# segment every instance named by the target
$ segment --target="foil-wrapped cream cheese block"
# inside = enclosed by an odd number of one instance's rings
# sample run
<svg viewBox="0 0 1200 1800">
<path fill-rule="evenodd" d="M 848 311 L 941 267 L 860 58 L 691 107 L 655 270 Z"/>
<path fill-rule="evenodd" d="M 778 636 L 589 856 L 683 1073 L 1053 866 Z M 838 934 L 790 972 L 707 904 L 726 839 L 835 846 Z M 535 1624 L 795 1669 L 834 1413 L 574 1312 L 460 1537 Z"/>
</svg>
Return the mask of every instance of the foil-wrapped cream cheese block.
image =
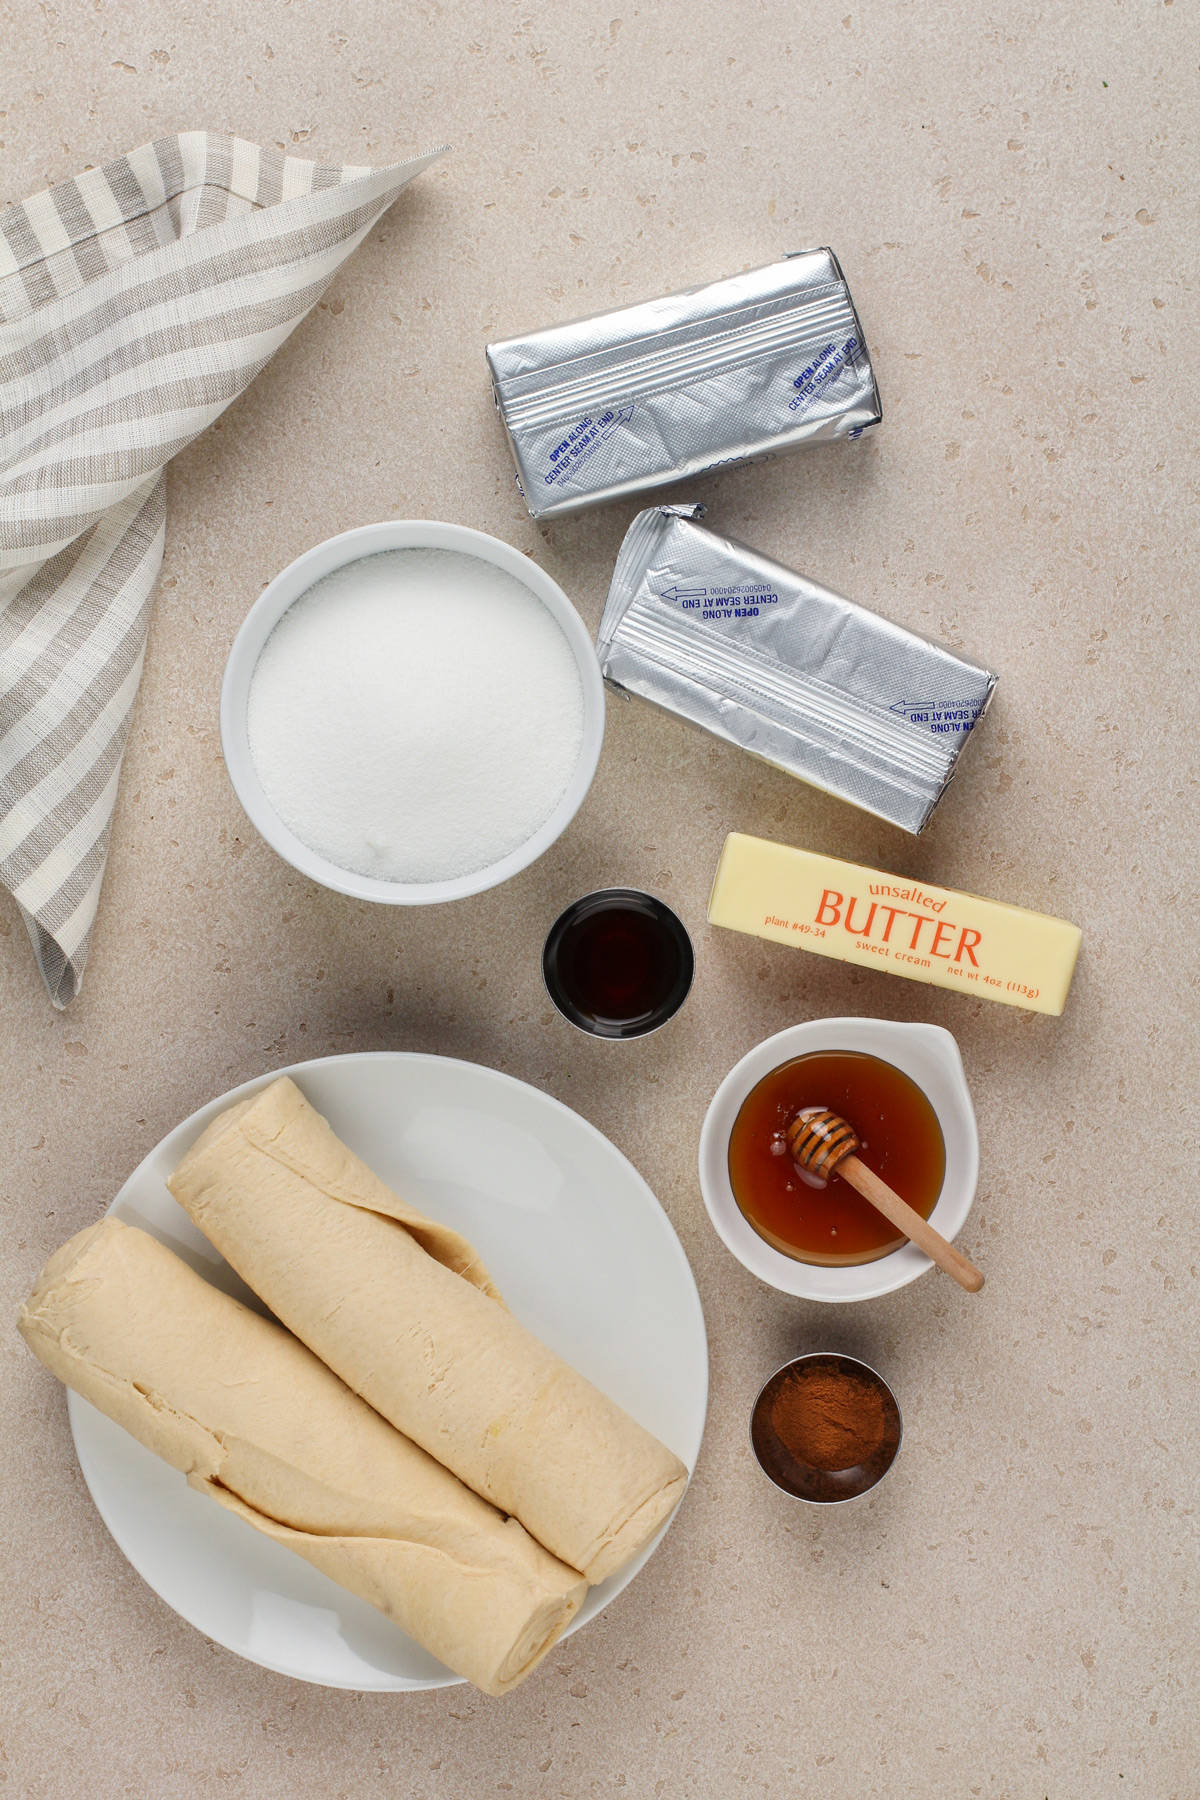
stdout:
<svg viewBox="0 0 1200 1800">
<path fill-rule="evenodd" d="M 1079 928 L 1064 920 L 735 832 L 725 840 L 710 899 L 708 917 L 713 924 L 807 949 L 811 952 L 1055 1016 L 1062 1013 L 1082 940 Z"/>
<path fill-rule="evenodd" d="M 793 254 L 773 264 L 665 297 L 492 344 L 487 349 L 495 400 L 510 441 L 521 489 L 533 517 L 558 515 L 711 470 L 811 444 L 856 436 L 882 419 L 878 390 L 859 321 L 838 260 L 829 248 Z"/>
<path fill-rule="evenodd" d="M 652 508 L 636 516 L 619 553 L 596 641 L 602 670 L 610 684 L 665 707 L 809 783 L 915 834 L 923 829 L 956 770 L 960 754 L 991 699 L 997 676 L 844 598 L 733 539 L 718 535 L 696 522 L 703 507 Z"/>
</svg>

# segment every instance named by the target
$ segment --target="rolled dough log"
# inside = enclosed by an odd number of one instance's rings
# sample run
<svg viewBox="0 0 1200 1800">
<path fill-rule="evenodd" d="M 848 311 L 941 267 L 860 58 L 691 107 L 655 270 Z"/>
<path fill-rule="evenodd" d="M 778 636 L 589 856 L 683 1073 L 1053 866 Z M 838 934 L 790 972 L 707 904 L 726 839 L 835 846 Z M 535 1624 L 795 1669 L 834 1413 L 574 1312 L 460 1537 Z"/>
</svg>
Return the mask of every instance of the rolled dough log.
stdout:
<svg viewBox="0 0 1200 1800">
<path fill-rule="evenodd" d="M 284 1324 L 363 1398 L 483 1497 L 516 1518 L 551 1552 L 599 1583 L 647 1544 L 682 1496 L 688 1471 L 665 1446 L 522 1326 L 502 1304 L 478 1258 L 462 1238 L 413 1213 L 347 1148 L 286 1076 L 222 1113 L 208 1126 L 169 1179 L 170 1190 L 207 1237 Z"/>
<path fill-rule="evenodd" d="M 489 1694 L 502 1694 L 528 1675 L 573 1617 L 587 1588 L 577 1573 L 549 1555 L 515 1520 L 503 1518 L 430 1456 L 395 1431 L 286 1331 L 214 1288 L 154 1238 L 112 1218 L 78 1233 L 49 1260 L 19 1318 L 19 1328 L 36 1355 L 57 1376 L 222 1505 L 380 1610 L 441 1661 Z"/>
</svg>

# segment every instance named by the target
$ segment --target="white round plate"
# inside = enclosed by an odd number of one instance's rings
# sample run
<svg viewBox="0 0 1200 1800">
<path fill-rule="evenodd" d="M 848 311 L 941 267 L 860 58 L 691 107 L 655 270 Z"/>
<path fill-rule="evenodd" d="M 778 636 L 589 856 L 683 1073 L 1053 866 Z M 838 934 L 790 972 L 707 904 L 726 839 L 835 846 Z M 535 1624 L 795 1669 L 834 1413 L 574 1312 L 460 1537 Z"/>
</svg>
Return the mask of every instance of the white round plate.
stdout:
<svg viewBox="0 0 1200 1800">
<path fill-rule="evenodd" d="M 694 1468 L 705 1420 L 708 1370 L 705 1328 L 694 1278 L 672 1226 L 650 1189 L 625 1157 L 596 1129 L 556 1100 L 517 1079 L 482 1066 L 432 1055 L 385 1052 L 330 1057 L 273 1071 L 215 1100 L 169 1133 L 134 1172 L 108 1210 L 153 1234 L 224 1290 L 259 1305 L 172 1198 L 164 1182 L 199 1132 L 219 1110 L 284 1074 L 291 1075 L 340 1136 L 408 1202 L 461 1231 L 476 1245 L 515 1315 Z M 446 1686 L 459 1679 L 368 1605 L 186 1484 L 185 1479 L 72 1392 L 68 1410 L 80 1467 L 102 1518 L 131 1565 L 169 1606 L 216 1642 L 263 1667 L 317 1684 L 359 1690 L 405 1690 Z M 661 1535 L 638 1558 L 588 1595 L 569 1631 L 595 1616 L 638 1573 Z"/>
</svg>

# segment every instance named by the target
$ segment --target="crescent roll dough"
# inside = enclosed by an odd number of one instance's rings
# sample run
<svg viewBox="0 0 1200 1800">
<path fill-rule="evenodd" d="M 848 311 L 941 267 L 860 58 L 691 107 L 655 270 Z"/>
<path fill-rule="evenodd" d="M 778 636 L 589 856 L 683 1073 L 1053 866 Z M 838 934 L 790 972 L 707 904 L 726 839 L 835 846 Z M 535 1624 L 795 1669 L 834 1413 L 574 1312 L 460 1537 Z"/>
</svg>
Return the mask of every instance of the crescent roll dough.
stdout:
<svg viewBox="0 0 1200 1800">
<path fill-rule="evenodd" d="M 683 1495 L 688 1471 L 668 1449 L 521 1325 L 500 1301 L 478 1258 L 464 1240 L 412 1212 L 345 1146 L 289 1078 L 280 1078 L 250 1100 L 234 1104 L 208 1126 L 168 1181 L 171 1191 L 212 1243 L 288 1328 L 389 1421 L 500 1510 L 516 1517 L 548 1550 L 598 1583 L 647 1544 Z"/>
<path fill-rule="evenodd" d="M 586 1587 L 578 1573 L 550 1556 L 515 1520 L 503 1518 L 426 1453 L 400 1435 L 287 1332 L 214 1288 L 157 1240 L 112 1218 L 77 1234 L 49 1260 L 20 1316 L 19 1327 L 30 1347 L 53 1373 L 186 1476 L 191 1484 L 379 1609 L 439 1659 L 489 1694 L 502 1694 L 529 1674 L 576 1613 Z"/>
</svg>

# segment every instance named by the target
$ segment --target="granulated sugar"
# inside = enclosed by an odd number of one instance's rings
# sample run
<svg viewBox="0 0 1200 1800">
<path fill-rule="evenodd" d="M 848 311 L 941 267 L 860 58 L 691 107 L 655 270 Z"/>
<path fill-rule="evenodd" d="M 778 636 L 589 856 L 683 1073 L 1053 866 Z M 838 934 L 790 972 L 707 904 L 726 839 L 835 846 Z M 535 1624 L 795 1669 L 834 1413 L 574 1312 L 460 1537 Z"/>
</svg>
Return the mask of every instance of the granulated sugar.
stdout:
<svg viewBox="0 0 1200 1800">
<path fill-rule="evenodd" d="M 549 817 L 565 791 L 582 747 L 583 689 L 572 649 L 552 614 L 520 580 L 479 557 L 437 549 L 402 549 L 360 558 L 319 581 L 286 612 L 264 646 L 249 690 L 247 722 L 252 762 L 271 805 L 299 839 L 337 866 L 386 881 L 441 882 L 479 871 L 523 845 Z"/>
</svg>

